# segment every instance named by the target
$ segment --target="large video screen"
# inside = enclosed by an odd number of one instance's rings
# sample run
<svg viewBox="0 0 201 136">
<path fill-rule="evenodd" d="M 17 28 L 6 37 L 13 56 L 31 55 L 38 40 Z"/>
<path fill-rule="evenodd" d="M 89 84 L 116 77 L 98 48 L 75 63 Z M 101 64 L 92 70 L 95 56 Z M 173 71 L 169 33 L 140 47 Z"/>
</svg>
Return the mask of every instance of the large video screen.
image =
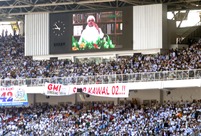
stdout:
<svg viewBox="0 0 201 136">
<path fill-rule="evenodd" d="M 109 51 L 122 50 L 131 50 L 133 47 L 133 27 L 132 22 L 133 24 L 132 15 L 133 17 L 132 7 L 129 7 L 116 10 L 99 11 L 93 12 L 82 12 L 67 13 L 51 14 L 50 17 L 50 54 L 72 53 L 91 52 Z"/>
</svg>

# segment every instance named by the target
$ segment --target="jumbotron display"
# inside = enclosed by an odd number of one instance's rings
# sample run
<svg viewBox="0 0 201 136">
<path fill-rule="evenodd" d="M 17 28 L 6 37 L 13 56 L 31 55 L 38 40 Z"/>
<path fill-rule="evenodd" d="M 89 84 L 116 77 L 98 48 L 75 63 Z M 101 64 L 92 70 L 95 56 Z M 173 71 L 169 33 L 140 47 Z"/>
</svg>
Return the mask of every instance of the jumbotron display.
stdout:
<svg viewBox="0 0 201 136">
<path fill-rule="evenodd" d="M 131 50 L 133 47 L 133 41 L 132 43 L 133 35 L 133 31 L 132 8 L 124 8 L 116 10 L 101 11 L 91 12 L 81 12 L 65 13 L 51 14 L 50 17 L 50 54 L 72 53 L 93 52 L 107 51 L 126 50 Z"/>
</svg>

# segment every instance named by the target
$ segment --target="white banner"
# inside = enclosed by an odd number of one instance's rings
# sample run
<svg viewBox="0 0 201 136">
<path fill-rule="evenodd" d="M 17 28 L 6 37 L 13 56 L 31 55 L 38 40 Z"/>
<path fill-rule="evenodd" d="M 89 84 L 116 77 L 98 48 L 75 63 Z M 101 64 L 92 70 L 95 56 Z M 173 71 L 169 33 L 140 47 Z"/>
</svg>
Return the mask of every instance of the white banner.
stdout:
<svg viewBox="0 0 201 136">
<path fill-rule="evenodd" d="M 52 96 L 62 96 L 75 94 L 75 92 L 71 91 L 69 91 L 68 86 L 65 86 L 61 84 L 57 84 L 47 83 L 45 85 L 46 89 L 45 90 L 45 95 Z"/>
<path fill-rule="evenodd" d="M 28 105 L 28 99 L 26 91 L 26 86 L 16 86 L 4 87 L 0 86 L 0 106 L 24 106 Z"/>
<path fill-rule="evenodd" d="M 129 89 L 127 85 L 128 84 L 102 84 L 84 85 L 73 85 L 65 86 L 61 84 L 56 84 L 46 83 L 45 88 L 46 86 L 45 93 L 47 95 L 58 96 L 69 95 L 77 93 L 77 89 L 79 89 L 81 88 L 83 93 L 84 93 L 95 96 L 105 97 L 120 98 L 124 98 L 128 97 L 129 93 Z"/>
<path fill-rule="evenodd" d="M 97 96 L 106 97 L 119 98 L 123 98 L 128 97 L 129 92 L 129 88 L 125 85 L 127 84 L 95 84 L 91 85 L 73 85 L 69 86 L 69 90 L 74 92 L 78 92 L 77 91 L 78 88 L 82 88 L 82 92 L 90 95 Z"/>
</svg>

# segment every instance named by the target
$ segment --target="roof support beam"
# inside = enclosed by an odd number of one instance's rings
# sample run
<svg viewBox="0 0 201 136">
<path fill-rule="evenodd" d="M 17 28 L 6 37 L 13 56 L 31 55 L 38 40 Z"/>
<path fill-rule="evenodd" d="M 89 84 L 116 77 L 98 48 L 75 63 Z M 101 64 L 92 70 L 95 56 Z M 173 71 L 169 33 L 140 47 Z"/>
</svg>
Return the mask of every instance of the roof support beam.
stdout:
<svg viewBox="0 0 201 136">
<path fill-rule="evenodd" d="M 17 8 L 30 7 L 34 6 L 32 7 L 42 7 L 55 6 L 64 5 L 68 5 L 79 4 L 77 5 L 82 4 L 89 4 L 107 2 L 113 2 L 116 0 L 89 0 L 91 1 L 86 1 L 72 2 L 73 1 L 69 2 L 60 2 L 56 3 L 56 2 L 51 3 L 37 4 L 33 4 L 27 3 L 24 5 L 18 5 L 14 6 L 16 5 L 5 6 L 1 6 L 0 9 L 4 9 Z M 22 3 L 22 0 L 21 1 Z"/>
<path fill-rule="evenodd" d="M 187 10 L 183 18 L 180 22 L 178 26 L 179 29 L 184 19 L 188 16 L 189 10 Z"/>
</svg>

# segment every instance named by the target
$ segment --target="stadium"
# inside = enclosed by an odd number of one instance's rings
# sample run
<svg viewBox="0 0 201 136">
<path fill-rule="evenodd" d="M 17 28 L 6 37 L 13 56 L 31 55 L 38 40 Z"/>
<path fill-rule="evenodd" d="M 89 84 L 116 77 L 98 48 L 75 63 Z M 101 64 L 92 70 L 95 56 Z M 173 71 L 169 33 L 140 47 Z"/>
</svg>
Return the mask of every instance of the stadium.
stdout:
<svg viewBox="0 0 201 136">
<path fill-rule="evenodd" d="M 0 117 L 0 136 L 7 136 L 201 136 L 201 36 L 201 4 L 199 0 L 14 0 L 0 0 Z"/>
</svg>

